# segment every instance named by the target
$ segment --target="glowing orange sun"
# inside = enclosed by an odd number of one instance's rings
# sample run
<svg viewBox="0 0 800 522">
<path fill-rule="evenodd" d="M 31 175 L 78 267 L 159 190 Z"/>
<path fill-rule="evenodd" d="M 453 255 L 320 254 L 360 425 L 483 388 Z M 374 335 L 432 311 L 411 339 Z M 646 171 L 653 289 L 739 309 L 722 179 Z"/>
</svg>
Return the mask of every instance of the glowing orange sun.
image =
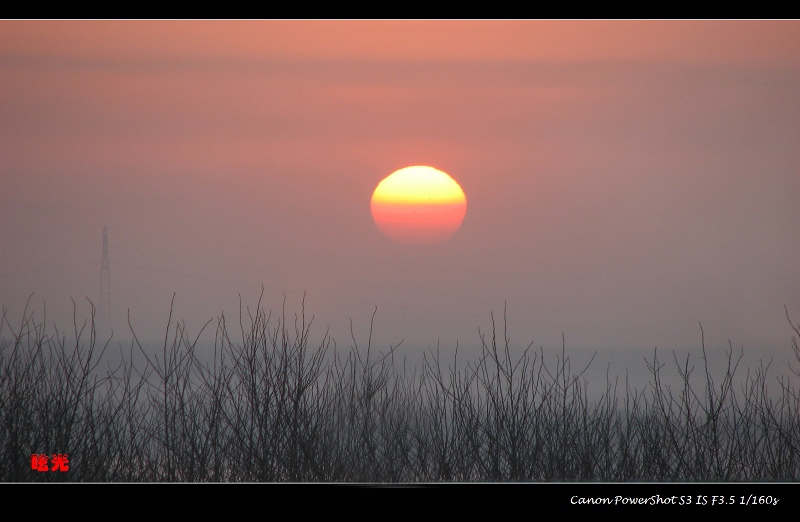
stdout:
<svg viewBox="0 0 800 522">
<path fill-rule="evenodd" d="M 433 244 L 442 242 L 451 236 L 460 226 L 465 216 L 467 204 L 465 194 L 457 182 L 444 172 L 429 166 L 411 166 L 396 171 L 380 182 L 373 193 L 371 200 L 371 212 L 376 225 L 385 235 L 394 241 L 406 244 Z"/>
</svg>

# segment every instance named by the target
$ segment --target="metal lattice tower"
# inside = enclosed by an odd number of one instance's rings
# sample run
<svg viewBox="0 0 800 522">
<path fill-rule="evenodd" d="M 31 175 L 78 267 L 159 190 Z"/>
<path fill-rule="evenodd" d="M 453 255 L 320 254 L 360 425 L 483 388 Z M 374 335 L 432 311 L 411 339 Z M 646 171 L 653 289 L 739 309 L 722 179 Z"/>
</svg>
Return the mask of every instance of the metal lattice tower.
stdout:
<svg viewBox="0 0 800 522">
<path fill-rule="evenodd" d="M 98 329 L 106 335 L 111 332 L 111 317 L 110 294 L 110 281 L 109 266 L 110 264 L 108 252 L 108 238 L 107 227 L 103 227 L 103 244 L 101 266 L 101 277 L 100 296 L 98 314 Z"/>
</svg>

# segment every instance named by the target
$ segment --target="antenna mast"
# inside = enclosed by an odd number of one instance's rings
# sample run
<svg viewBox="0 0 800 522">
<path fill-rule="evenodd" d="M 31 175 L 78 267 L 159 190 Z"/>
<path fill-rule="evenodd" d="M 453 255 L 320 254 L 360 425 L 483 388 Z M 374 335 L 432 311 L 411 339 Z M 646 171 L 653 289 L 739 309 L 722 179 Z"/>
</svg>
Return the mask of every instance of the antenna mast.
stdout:
<svg viewBox="0 0 800 522">
<path fill-rule="evenodd" d="M 108 239 L 107 226 L 103 227 L 103 244 L 101 266 L 101 280 L 100 295 L 98 315 L 98 325 L 101 329 L 106 330 L 104 334 L 111 334 L 111 318 L 110 295 L 110 283 L 109 266 L 110 264 L 108 252 Z"/>
</svg>

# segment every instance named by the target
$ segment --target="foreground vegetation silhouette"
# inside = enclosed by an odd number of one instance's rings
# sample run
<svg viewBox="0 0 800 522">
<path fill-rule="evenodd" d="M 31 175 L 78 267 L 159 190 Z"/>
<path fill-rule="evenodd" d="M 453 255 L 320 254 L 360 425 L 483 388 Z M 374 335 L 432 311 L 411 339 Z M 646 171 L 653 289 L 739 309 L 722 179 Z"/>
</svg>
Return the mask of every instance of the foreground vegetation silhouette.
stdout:
<svg viewBox="0 0 800 522">
<path fill-rule="evenodd" d="M 661 382 L 664 364 L 656 351 L 648 363 L 651 384 L 640 391 L 609 377 L 599 398 L 590 399 L 583 372 L 574 372 L 563 348 L 554 368 L 544 364 L 544 352 L 527 350 L 515 358 L 509 345 L 504 313 L 502 339 L 492 317 L 491 335 L 481 335 L 482 356 L 462 366 L 441 364 L 437 351 L 428 351 L 421 366 L 410 370 L 396 360 L 394 348 L 376 355 L 370 341 L 342 352 L 328 335 L 312 347 L 304 310 L 290 322 L 263 310 L 260 299 L 255 311 L 240 312 L 235 341 L 224 315 L 217 319 L 213 354 L 205 360 L 195 352 L 199 336 L 190 338 L 183 323 L 169 322 L 161 353 L 148 354 L 136 338 L 117 367 L 100 365 L 111 345 L 97 339 L 94 321 L 74 324 L 71 339 L 57 330 L 51 334 L 26 306 L 20 326 L 13 328 L 4 309 L 0 330 L 0 481 L 201 481 L 428 482 L 453 481 L 725 481 L 800 480 L 800 393 L 788 375 L 769 380 L 763 364 L 735 382 L 740 358 L 727 351 L 727 372 L 717 380 L 710 375 L 703 345 L 704 386 L 698 391 L 690 382 L 692 366 L 673 357 L 685 385 L 676 389 Z M 41 473 L 31 469 L 31 454 L 69 454 L 69 471 Z M 800 361 L 800 326 L 791 322 L 793 355 Z M 779 388 L 777 395 L 768 393 L 768 381 Z"/>
</svg>

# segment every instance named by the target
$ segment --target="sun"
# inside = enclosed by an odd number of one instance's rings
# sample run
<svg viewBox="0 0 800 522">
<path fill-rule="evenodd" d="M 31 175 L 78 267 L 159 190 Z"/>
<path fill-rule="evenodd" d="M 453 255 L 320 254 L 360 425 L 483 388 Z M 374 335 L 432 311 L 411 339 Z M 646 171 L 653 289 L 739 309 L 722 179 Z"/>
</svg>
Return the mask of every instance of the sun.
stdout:
<svg viewBox="0 0 800 522">
<path fill-rule="evenodd" d="M 374 191 L 371 200 L 371 210 L 374 221 L 383 234 L 392 240 L 404 244 L 434 244 L 443 242 L 459 229 L 465 216 L 467 203 L 465 194 L 457 182 L 446 173 L 429 166 L 410 166 L 396 171 L 381 181 Z"/>
</svg>

